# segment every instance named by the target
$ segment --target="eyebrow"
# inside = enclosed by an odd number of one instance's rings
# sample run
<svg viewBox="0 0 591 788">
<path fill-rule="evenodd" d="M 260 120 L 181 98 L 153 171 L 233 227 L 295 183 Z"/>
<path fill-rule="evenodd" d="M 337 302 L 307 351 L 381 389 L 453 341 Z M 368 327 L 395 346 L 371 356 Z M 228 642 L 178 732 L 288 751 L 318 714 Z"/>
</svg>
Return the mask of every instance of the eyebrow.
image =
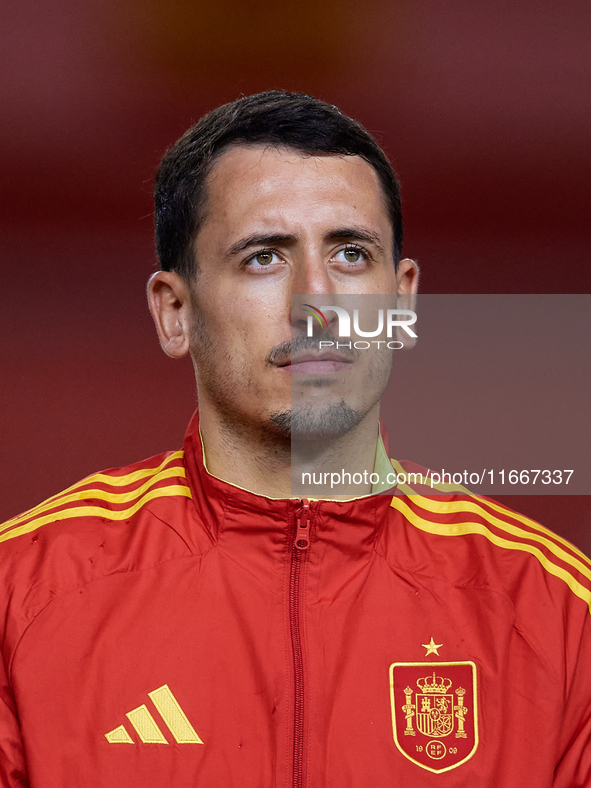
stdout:
<svg viewBox="0 0 591 788">
<path fill-rule="evenodd" d="M 235 255 L 243 251 L 252 246 L 267 246 L 296 241 L 296 236 L 289 234 L 254 234 L 241 239 L 231 246 L 228 251 L 229 256 Z"/>
<path fill-rule="evenodd" d="M 380 240 L 380 236 L 376 233 L 368 229 L 357 226 L 350 226 L 341 228 L 331 231 L 324 236 L 325 240 L 346 240 L 348 239 L 364 241 L 372 244 L 381 252 L 385 252 Z"/>
<path fill-rule="evenodd" d="M 292 234 L 282 234 L 275 233 L 271 234 L 253 234 L 245 237 L 239 240 L 230 247 L 227 252 L 228 256 L 233 256 L 240 253 L 253 246 L 267 246 L 293 242 L 297 240 L 296 236 Z M 384 252 L 384 250 L 378 234 L 368 229 L 357 226 L 351 226 L 334 229 L 324 235 L 324 241 L 337 240 L 358 240 L 367 242 L 373 244 L 380 252 Z"/>
</svg>

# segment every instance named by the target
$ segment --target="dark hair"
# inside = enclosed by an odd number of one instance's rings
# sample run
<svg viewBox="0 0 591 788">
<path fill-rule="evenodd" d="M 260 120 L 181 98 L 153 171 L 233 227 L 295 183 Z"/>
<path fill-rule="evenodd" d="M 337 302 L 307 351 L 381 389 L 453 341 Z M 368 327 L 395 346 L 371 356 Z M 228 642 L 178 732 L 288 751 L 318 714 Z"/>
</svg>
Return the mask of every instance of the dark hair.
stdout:
<svg viewBox="0 0 591 788">
<path fill-rule="evenodd" d="M 403 234 L 399 183 L 387 157 L 374 139 L 361 124 L 345 115 L 336 107 L 304 94 L 281 91 L 268 91 L 238 99 L 206 114 L 181 137 L 164 156 L 156 177 L 155 195 L 155 215 L 156 247 L 162 269 L 175 271 L 189 280 L 196 270 L 192 249 L 192 242 L 203 220 L 206 201 L 206 179 L 216 158 L 229 146 L 234 143 L 286 146 L 308 154 L 359 155 L 374 168 L 382 184 L 393 229 L 395 267 L 400 259 Z"/>
</svg>

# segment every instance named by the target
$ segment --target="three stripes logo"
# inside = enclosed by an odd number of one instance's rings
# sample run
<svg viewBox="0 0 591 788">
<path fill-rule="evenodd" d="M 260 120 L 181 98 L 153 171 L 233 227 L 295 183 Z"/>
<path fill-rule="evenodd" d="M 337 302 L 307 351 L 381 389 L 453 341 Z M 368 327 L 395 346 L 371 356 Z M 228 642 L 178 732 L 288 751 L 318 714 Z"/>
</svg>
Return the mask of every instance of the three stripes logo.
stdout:
<svg viewBox="0 0 591 788">
<path fill-rule="evenodd" d="M 204 744 L 194 729 L 169 687 L 166 684 L 147 694 L 157 711 L 176 742 L 180 744 Z M 146 704 L 143 704 L 125 714 L 142 743 L 170 744 Z M 109 743 L 120 743 L 135 744 L 125 725 L 121 725 L 104 735 Z"/>
</svg>

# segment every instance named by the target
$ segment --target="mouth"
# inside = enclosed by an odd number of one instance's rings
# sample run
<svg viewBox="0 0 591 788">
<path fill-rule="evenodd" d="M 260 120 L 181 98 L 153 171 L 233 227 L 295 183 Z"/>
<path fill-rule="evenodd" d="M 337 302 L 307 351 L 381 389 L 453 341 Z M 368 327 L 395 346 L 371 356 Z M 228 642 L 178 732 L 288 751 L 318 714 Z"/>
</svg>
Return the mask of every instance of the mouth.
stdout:
<svg viewBox="0 0 591 788">
<path fill-rule="evenodd" d="M 352 360 L 341 354 L 333 352 L 331 353 L 321 353 L 295 354 L 276 366 L 281 369 L 290 374 L 321 375 L 328 375 L 348 370 L 352 367 Z"/>
</svg>

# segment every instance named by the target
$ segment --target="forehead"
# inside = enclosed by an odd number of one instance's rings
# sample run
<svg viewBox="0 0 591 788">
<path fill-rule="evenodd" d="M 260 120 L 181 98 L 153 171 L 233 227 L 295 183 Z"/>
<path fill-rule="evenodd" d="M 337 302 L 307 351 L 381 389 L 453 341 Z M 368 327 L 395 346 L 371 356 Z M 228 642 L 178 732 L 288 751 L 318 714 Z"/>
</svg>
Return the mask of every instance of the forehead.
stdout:
<svg viewBox="0 0 591 788">
<path fill-rule="evenodd" d="M 223 152 L 215 162 L 207 180 L 207 208 L 198 240 L 224 228 L 228 234 L 239 233 L 247 228 L 251 231 L 283 230 L 292 232 L 305 229 L 309 232 L 330 226 L 365 225 L 382 236 L 385 244 L 391 245 L 391 224 L 382 187 L 375 169 L 359 156 L 333 155 L 308 155 L 287 147 L 258 145 L 236 145 Z"/>
</svg>

